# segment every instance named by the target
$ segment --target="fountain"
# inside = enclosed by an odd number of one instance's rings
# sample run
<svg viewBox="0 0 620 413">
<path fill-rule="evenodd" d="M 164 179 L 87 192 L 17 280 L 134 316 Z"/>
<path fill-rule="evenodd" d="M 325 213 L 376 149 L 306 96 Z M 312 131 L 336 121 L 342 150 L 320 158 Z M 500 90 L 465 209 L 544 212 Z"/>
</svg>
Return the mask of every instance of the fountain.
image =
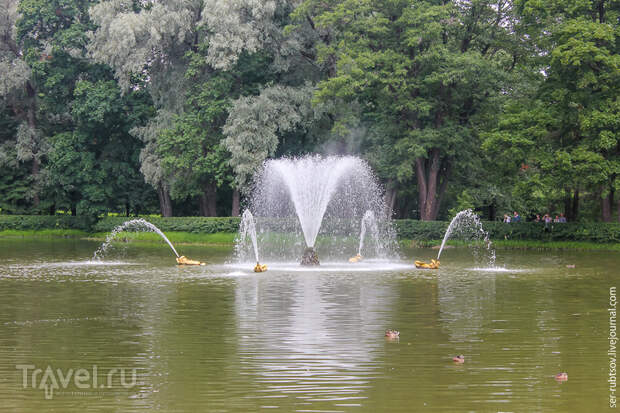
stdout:
<svg viewBox="0 0 620 413">
<path fill-rule="evenodd" d="M 314 249 L 314 247 L 307 247 L 304 251 L 301 258 L 300 264 L 304 266 L 309 266 L 320 265 L 318 255 Z"/>
<path fill-rule="evenodd" d="M 239 248 L 244 240 L 249 236 L 253 250 L 256 262 L 259 262 L 259 258 L 255 223 L 254 218 L 250 210 L 246 209 L 242 215 L 241 223 L 240 224 L 239 235 L 236 241 L 236 247 Z"/>
<path fill-rule="evenodd" d="M 370 234 L 376 248 L 380 248 L 379 235 L 379 230 L 377 224 L 376 218 L 373 211 L 369 210 L 364 214 L 361 222 L 360 241 L 358 251 L 358 256 L 362 257 L 362 251 L 364 248 L 364 244 L 366 236 L 368 229 L 370 230 Z"/>
<path fill-rule="evenodd" d="M 255 177 L 254 186 L 248 209 L 244 214 L 237 243 L 237 255 L 240 260 L 247 259 L 254 249 L 254 258 L 258 261 L 257 243 L 261 245 L 261 255 L 272 260 L 297 259 L 304 266 L 319 266 L 319 251 L 322 258 L 341 261 L 356 247 L 360 253 L 369 232 L 372 236 L 376 258 L 385 258 L 396 249 L 395 236 L 384 203 L 381 189 L 368 164 L 359 158 L 351 156 L 331 156 L 310 155 L 300 158 L 283 158 L 266 161 Z M 360 246 L 356 245 L 361 234 Z M 248 237 L 253 245 L 248 245 Z"/>
<path fill-rule="evenodd" d="M 239 250 L 244 244 L 244 242 L 249 236 L 257 265 L 254 268 L 254 272 L 263 272 L 267 270 L 267 265 L 260 265 L 259 258 L 258 247 L 255 222 L 252 214 L 248 208 L 243 213 L 238 236 L 236 242 L 237 255 L 239 255 Z"/>
<path fill-rule="evenodd" d="M 124 222 L 124 223 L 114 228 L 108 235 L 102 244 L 95 252 L 93 256 L 93 260 L 100 260 L 107 250 L 118 233 L 126 231 L 130 229 L 138 229 L 142 228 L 148 231 L 157 233 L 159 235 L 165 240 L 172 250 L 177 258 L 180 257 L 176 250 L 172 244 L 159 228 L 144 219 L 140 218 Z"/>
<path fill-rule="evenodd" d="M 177 263 L 183 265 L 205 265 L 205 263 L 188 259 L 184 256 L 180 256 L 170 241 L 161 230 L 151 223 L 141 218 L 124 222 L 124 223 L 114 228 L 106 238 L 106 239 L 102 244 L 95 252 L 93 256 L 93 260 L 101 260 L 107 250 L 118 233 L 129 230 L 145 229 L 148 231 L 156 233 L 168 244 L 175 255 Z"/>
<path fill-rule="evenodd" d="M 440 247 L 437 258 L 437 263 L 439 260 L 443 249 L 448 238 L 453 235 L 458 235 L 462 238 L 475 241 L 482 241 L 484 245 L 488 259 L 489 266 L 493 267 L 495 264 L 495 251 L 489 238 L 488 232 L 484 230 L 481 222 L 478 216 L 470 209 L 469 209 L 458 212 L 448 226 Z"/>
</svg>

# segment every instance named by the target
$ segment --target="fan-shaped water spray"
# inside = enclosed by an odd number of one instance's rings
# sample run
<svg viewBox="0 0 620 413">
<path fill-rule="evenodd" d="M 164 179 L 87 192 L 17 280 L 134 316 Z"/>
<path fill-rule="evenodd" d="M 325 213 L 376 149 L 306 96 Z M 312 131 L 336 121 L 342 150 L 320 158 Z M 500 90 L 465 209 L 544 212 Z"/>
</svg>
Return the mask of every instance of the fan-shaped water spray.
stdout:
<svg viewBox="0 0 620 413">
<path fill-rule="evenodd" d="M 334 157 L 323 158 L 317 157 L 308 157 L 299 159 L 283 159 L 272 161 L 266 165 L 266 169 L 271 168 L 283 181 L 287 188 L 302 228 L 306 244 L 310 248 L 314 247 L 315 241 L 328 205 L 341 180 L 346 173 L 350 173 L 356 165 L 357 158 L 349 157 L 338 158 Z"/>
<path fill-rule="evenodd" d="M 144 230 L 156 233 L 161 236 L 164 241 L 166 241 L 178 259 L 179 255 L 174 247 L 167 237 L 163 233 L 161 230 L 151 223 L 141 218 L 128 221 L 114 228 L 106 238 L 104 242 L 95 252 L 93 258 L 95 260 L 100 260 L 107 250 L 118 233 L 128 230 Z"/>
<path fill-rule="evenodd" d="M 317 265 L 319 254 L 322 260 L 331 259 L 340 261 L 359 248 L 359 237 L 363 228 L 367 240 L 366 230 L 372 232 L 374 251 L 381 251 L 374 258 L 393 257 L 396 247 L 395 237 L 383 199 L 383 192 L 367 163 L 359 158 L 351 156 L 328 156 L 311 155 L 301 158 L 284 158 L 267 161 L 255 178 L 255 183 L 249 205 L 256 226 L 257 242 L 260 247 L 262 260 L 285 261 L 302 258 L 302 264 Z M 241 260 L 248 258 L 249 248 L 238 248 L 238 255 Z M 239 236 L 238 242 L 246 242 L 248 237 Z"/>
</svg>

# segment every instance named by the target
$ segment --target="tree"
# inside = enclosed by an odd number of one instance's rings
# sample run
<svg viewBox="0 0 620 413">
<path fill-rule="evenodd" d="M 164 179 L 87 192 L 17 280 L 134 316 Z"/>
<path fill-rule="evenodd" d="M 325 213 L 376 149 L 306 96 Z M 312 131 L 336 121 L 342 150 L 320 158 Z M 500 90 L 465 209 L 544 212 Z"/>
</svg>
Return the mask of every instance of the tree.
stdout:
<svg viewBox="0 0 620 413">
<path fill-rule="evenodd" d="M 76 83 L 71 104 L 71 117 L 73 124 L 71 129 L 52 135 L 49 139 L 51 147 L 48 164 L 45 171 L 49 196 L 57 205 L 61 205 L 68 200 L 72 207 L 93 215 L 114 211 L 124 210 L 127 215 L 132 211 L 137 212 L 147 205 L 152 192 L 144 183 L 139 171 L 139 153 L 142 147 L 141 142 L 129 134 L 129 130 L 136 124 L 144 123 L 151 111 L 150 101 L 144 93 L 136 92 L 122 96 L 116 82 L 112 79 L 111 72 L 94 74 L 88 71 L 82 74 L 83 79 Z"/>
<path fill-rule="evenodd" d="M 456 2 L 430 1 L 371 1 L 360 0 L 330 1 L 306 0 L 295 12 L 296 21 L 309 20 L 326 32 L 318 56 L 318 61 L 335 61 L 335 72 L 321 83 L 314 99 L 321 102 L 341 102 L 359 105 L 363 124 L 368 125 L 367 157 L 377 163 L 376 169 L 390 171 L 382 178 L 404 182 L 414 176 L 417 183 L 419 218 L 431 221 L 436 218 L 453 171 L 476 154 L 479 143 L 474 125 L 476 117 L 486 109 L 489 98 L 500 91 L 505 74 L 513 65 L 509 39 L 513 36 L 509 3 L 504 2 L 478 1 Z M 377 156 L 386 148 L 392 148 L 396 156 Z"/>
<path fill-rule="evenodd" d="M 323 115 L 321 108 L 313 107 L 311 103 L 314 87 L 308 85 L 300 88 L 295 87 L 277 86 L 266 88 L 257 96 L 251 96 L 243 97 L 236 101 L 224 130 L 226 136 L 225 145 L 232 155 L 232 161 L 238 186 L 248 190 L 251 186 L 250 178 L 267 157 L 275 155 L 283 135 L 287 132 L 297 130 L 306 131 L 312 127 Z"/>
<path fill-rule="evenodd" d="M 3 213 L 25 213 L 31 204 L 28 203 L 31 179 L 28 169 L 23 167 L 18 159 L 15 138 L 19 124 L 14 118 L 12 112 L 5 107 L 0 109 L 0 195 L 0 210 Z"/>
<path fill-rule="evenodd" d="M 26 60 L 29 56 L 33 56 L 33 51 L 28 44 L 24 44 L 22 34 L 18 32 L 18 21 L 20 17 L 17 0 L 1 0 L 0 5 L 0 65 L 0 71 L 3 75 L 0 81 L 0 95 L 6 105 L 11 108 L 20 124 L 16 135 L 15 144 L 18 149 L 15 154 L 19 161 L 30 163 L 32 189 L 28 191 L 28 197 L 32 199 L 33 204 L 36 208 L 39 203 L 39 173 L 41 160 L 45 155 L 46 147 L 37 128 L 37 95 L 36 84 L 32 76 L 31 69 Z"/>
<path fill-rule="evenodd" d="M 52 214 L 57 207 L 66 207 L 76 215 L 78 208 L 84 213 L 95 214 L 124 208 L 127 212 L 150 197 L 136 181 L 137 141 L 128 135 L 128 129 L 143 122 L 149 104 L 138 92 L 122 97 L 108 67 L 89 62 L 86 58 L 87 31 L 93 28 L 87 11 L 93 2 L 84 0 L 56 1 L 23 0 L 6 14 L 13 23 L 3 40 L 10 54 L 4 54 L 4 63 L 10 68 L 24 67 L 24 75 L 13 76 L 17 81 L 5 82 L 4 97 L 20 122 L 15 137 L 17 159 L 32 163 L 33 204 L 48 207 Z M 132 106 L 129 114 L 128 105 Z"/>
<path fill-rule="evenodd" d="M 250 52 L 258 50 L 269 59 L 269 65 L 263 68 L 263 79 L 255 79 L 240 91 L 240 96 L 232 101 L 223 131 L 225 137 L 223 144 L 231 155 L 230 163 L 235 174 L 235 186 L 246 193 L 251 189 L 251 178 L 268 157 L 279 155 L 293 155 L 314 150 L 334 136 L 330 131 L 332 121 L 326 104 L 313 105 L 312 100 L 316 82 L 325 76 L 330 66 L 317 61 L 316 49 L 322 30 L 314 26 L 311 21 L 305 20 L 295 25 L 294 30 L 288 25 L 297 2 L 288 0 L 268 1 L 264 10 L 261 4 L 245 0 L 235 2 L 234 12 L 218 23 L 211 17 L 212 24 L 235 28 L 228 31 L 224 38 L 214 38 L 219 42 L 209 47 L 218 55 L 239 57 L 238 44 L 246 45 L 244 50 Z M 248 16 L 261 15 L 250 24 Z"/>
<path fill-rule="evenodd" d="M 143 87 L 150 91 L 159 113 L 147 126 L 133 130 L 146 144 L 142 157 L 142 171 L 148 181 L 158 189 L 164 215 L 171 215 L 170 196 L 181 199 L 187 196 L 199 196 L 202 215 L 216 215 L 216 189 L 227 181 L 228 158 L 220 144 L 222 137 L 221 129 L 227 117 L 230 100 L 242 93 L 248 93 L 248 86 L 261 76 L 264 59 L 258 52 L 264 44 L 263 35 L 269 38 L 271 16 L 275 13 L 276 2 L 259 3 L 247 1 L 185 1 L 169 4 L 149 2 L 137 6 L 133 3 L 120 0 L 105 1 L 92 9 L 92 16 L 99 26 L 92 36 L 91 55 L 96 59 L 107 63 L 114 67 L 118 80 L 124 88 Z M 244 55 L 255 54 L 244 62 L 250 66 L 237 65 L 238 60 Z M 253 74 L 251 69 L 259 69 Z"/>
<path fill-rule="evenodd" d="M 144 88 L 148 91 L 158 112 L 146 125 L 133 129 L 133 134 L 142 139 L 145 145 L 140 157 L 142 163 L 141 170 L 146 180 L 158 191 L 162 216 L 172 216 L 172 207 L 170 197 L 170 179 L 162 168 L 162 163 L 157 148 L 157 141 L 162 130 L 171 127 L 175 114 L 181 113 L 185 94 L 188 87 L 184 75 L 186 64 L 184 57 L 187 50 L 195 44 L 195 30 L 202 11 L 202 1 L 183 1 L 166 3 L 154 2 L 139 3 L 123 0 L 102 1 L 90 9 L 90 15 L 97 27 L 90 35 L 89 52 L 93 59 L 111 66 L 123 91 Z"/>
<path fill-rule="evenodd" d="M 522 70 L 530 72 L 529 81 L 511 94 L 512 99 L 503 105 L 499 123 L 486 138 L 485 147 L 493 150 L 496 156 L 503 152 L 501 165 L 509 166 L 508 171 L 513 174 L 521 169 L 520 175 L 526 178 L 521 186 L 530 189 L 519 191 L 521 197 L 535 189 L 545 193 L 541 197 L 549 203 L 561 203 L 568 220 L 577 220 L 581 196 L 587 191 L 600 199 L 603 221 L 610 221 L 613 196 L 618 187 L 619 153 L 618 143 L 620 78 L 617 35 L 618 31 L 618 9 L 613 2 L 602 1 L 543 2 L 525 1 L 515 2 L 522 28 L 528 35 L 530 48 L 529 65 Z"/>
</svg>

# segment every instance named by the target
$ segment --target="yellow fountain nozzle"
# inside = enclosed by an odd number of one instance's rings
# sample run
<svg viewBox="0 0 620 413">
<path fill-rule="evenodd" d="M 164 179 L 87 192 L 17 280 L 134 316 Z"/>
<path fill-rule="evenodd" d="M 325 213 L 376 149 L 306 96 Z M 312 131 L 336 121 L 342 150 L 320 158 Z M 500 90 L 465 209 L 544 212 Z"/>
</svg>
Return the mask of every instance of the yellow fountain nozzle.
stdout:
<svg viewBox="0 0 620 413">
<path fill-rule="evenodd" d="M 353 257 L 349 258 L 348 262 L 349 261 L 351 263 L 356 263 L 362 260 L 364 258 L 359 254 L 357 254 Z"/>
<path fill-rule="evenodd" d="M 258 273 L 267 271 L 267 265 L 261 265 L 261 264 L 257 262 L 256 266 L 254 268 L 254 272 Z"/>
<path fill-rule="evenodd" d="M 182 265 L 191 265 L 202 266 L 206 265 L 206 263 L 199 261 L 188 259 L 188 258 L 184 256 L 179 256 L 181 257 L 176 258 L 177 264 Z"/>
<path fill-rule="evenodd" d="M 438 269 L 440 265 L 440 261 L 433 259 L 431 259 L 430 263 L 427 263 L 423 261 L 417 261 L 416 259 L 415 264 L 416 268 L 427 269 Z"/>
</svg>

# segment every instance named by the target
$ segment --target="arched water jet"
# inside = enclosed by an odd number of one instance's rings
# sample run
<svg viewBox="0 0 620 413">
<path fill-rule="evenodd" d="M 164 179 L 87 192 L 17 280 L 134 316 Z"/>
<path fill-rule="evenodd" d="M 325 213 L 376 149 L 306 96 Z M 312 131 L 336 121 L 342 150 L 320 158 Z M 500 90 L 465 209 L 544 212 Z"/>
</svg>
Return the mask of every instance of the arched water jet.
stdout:
<svg viewBox="0 0 620 413">
<path fill-rule="evenodd" d="M 141 218 L 124 222 L 124 223 L 114 228 L 106 238 L 106 239 L 102 244 L 95 252 L 93 256 L 93 260 L 100 260 L 107 250 L 118 233 L 131 229 L 141 229 L 157 233 L 170 247 L 178 259 L 180 257 L 173 245 L 160 229 L 151 223 Z"/>
<path fill-rule="evenodd" d="M 438 262 L 446 242 L 451 235 L 456 234 L 475 241 L 483 241 L 488 258 L 488 262 L 489 266 L 494 267 L 496 258 L 495 251 L 490 240 L 488 232 L 484 230 L 479 217 L 470 209 L 469 209 L 458 212 L 448 226 L 438 253 L 437 260 Z"/>
</svg>

